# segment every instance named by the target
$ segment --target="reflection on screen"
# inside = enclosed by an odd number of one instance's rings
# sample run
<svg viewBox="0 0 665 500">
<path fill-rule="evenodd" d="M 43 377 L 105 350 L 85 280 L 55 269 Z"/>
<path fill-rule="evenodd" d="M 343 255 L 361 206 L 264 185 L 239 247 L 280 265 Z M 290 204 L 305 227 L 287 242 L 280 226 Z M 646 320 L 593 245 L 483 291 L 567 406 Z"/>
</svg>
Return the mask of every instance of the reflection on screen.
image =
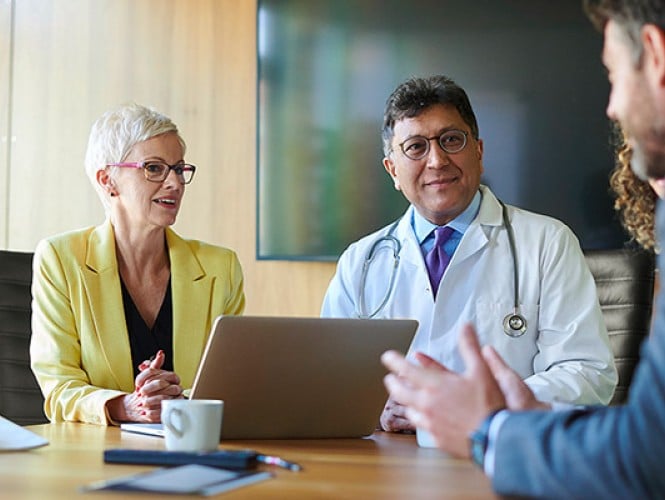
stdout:
<svg viewBox="0 0 665 500">
<path fill-rule="evenodd" d="M 608 180 L 613 161 L 608 122 L 604 113 L 609 88 L 600 60 L 602 38 L 586 19 L 579 1 L 523 0 L 499 1 L 431 0 L 260 0 L 258 21 L 259 83 L 258 259 L 336 259 L 348 244 L 399 217 L 408 205 L 383 169 L 380 130 L 385 99 L 397 85 L 412 75 L 446 74 L 467 90 L 476 114 L 485 148 L 483 181 L 504 201 L 559 218 L 572 227 L 585 248 L 620 247 L 626 238 L 611 208 Z"/>
</svg>

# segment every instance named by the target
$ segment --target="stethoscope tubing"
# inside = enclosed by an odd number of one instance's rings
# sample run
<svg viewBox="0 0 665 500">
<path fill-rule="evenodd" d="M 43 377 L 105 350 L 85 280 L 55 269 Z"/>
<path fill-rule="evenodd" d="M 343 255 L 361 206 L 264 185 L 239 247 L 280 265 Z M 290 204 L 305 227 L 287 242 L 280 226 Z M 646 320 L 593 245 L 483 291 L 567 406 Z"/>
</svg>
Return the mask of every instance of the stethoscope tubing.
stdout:
<svg viewBox="0 0 665 500">
<path fill-rule="evenodd" d="M 358 306 L 356 312 L 357 317 L 363 319 L 372 319 L 383 310 L 387 303 L 394 288 L 400 259 L 401 242 L 393 235 L 401 219 L 392 223 L 385 235 L 377 238 L 371 246 L 363 263 L 359 285 Z M 393 251 L 393 264 L 387 290 L 378 306 L 372 311 L 368 313 L 366 307 L 365 298 L 366 282 L 369 268 L 380 245 L 387 242 Z M 506 229 L 513 263 L 514 303 L 513 312 L 506 315 L 503 321 L 504 332 L 511 337 L 521 337 L 526 331 L 527 323 L 525 318 L 520 314 L 519 305 L 519 277 L 516 247 L 513 228 L 508 216 L 506 204 L 499 200 L 502 210 L 503 225 Z"/>
<path fill-rule="evenodd" d="M 361 319 L 372 319 L 385 307 L 393 290 L 399 264 L 401 248 L 401 243 L 393 234 L 400 221 L 400 218 L 391 225 L 387 234 L 379 238 L 372 244 L 363 264 L 359 285 L 358 308 L 356 312 L 357 317 Z M 384 242 L 390 243 L 393 253 L 393 266 L 388 287 L 378 307 L 372 312 L 368 314 L 366 312 L 365 298 L 366 280 L 370 265 L 375 255 L 377 247 Z"/>
</svg>

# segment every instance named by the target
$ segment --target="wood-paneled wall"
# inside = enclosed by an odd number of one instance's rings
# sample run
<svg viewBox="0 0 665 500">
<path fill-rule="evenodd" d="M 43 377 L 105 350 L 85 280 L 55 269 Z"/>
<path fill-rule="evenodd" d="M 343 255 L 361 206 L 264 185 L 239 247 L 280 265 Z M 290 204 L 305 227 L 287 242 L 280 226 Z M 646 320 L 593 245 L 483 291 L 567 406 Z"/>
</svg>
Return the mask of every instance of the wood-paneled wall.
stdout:
<svg viewBox="0 0 665 500">
<path fill-rule="evenodd" d="M 188 187 L 185 202 L 175 228 L 180 234 L 233 248 L 240 257 L 246 278 L 247 314 L 317 316 L 323 295 L 335 268 L 331 263 L 256 261 L 256 80 L 256 0 L 0 0 L 0 138 L 0 191 L 2 198 L 0 225 L 0 248 L 32 250 L 39 239 L 59 232 L 102 222 L 104 216 L 101 205 L 84 172 L 83 162 L 90 125 L 103 112 L 129 100 L 152 106 L 170 116 L 179 126 L 188 146 L 186 159 L 199 167 L 195 181 Z M 14 37 L 8 35 L 13 10 Z"/>
<path fill-rule="evenodd" d="M 8 185 L 8 177 L 9 173 L 8 164 L 11 141 L 9 122 L 10 71 L 11 51 L 11 15 L 12 11 L 11 4 L 8 0 L 0 0 L 0 216 L 0 244 L 5 243 L 7 239 Z"/>
</svg>

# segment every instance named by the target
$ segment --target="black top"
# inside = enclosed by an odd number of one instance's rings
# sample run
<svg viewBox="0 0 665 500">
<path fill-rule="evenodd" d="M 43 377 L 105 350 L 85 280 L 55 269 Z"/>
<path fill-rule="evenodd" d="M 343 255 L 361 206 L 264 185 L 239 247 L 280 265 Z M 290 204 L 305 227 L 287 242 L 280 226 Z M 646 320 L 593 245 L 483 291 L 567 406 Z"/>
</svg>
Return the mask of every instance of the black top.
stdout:
<svg viewBox="0 0 665 500">
<path fill-rule="evenodd" d="M 140 314 L 122 279 L 121 284 L 124 310 L 131 350 L 132 362 L 135 378 L 139 372 L 138 366 L 143 361 L 151 358 L 161 349 L 165 354 L 164 370 L 173 371 L 173 349 L 172 345 L 173 333 L 171 282 L 169 277 L 169 281 L 164 298 L 152 330 L 147 325 Z"/>
</svg>

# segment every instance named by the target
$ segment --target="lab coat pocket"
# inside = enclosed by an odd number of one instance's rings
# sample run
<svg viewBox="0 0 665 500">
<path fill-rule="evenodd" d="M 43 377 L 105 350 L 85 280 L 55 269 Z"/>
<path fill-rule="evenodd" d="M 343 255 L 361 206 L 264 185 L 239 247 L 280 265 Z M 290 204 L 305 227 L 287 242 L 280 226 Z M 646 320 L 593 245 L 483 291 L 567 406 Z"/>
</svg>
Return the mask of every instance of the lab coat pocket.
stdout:
<svg viewBox="0 0 665 500">
<path fill-rule="evenodd" d="M 530 375 L 532 371 L 532 361 L 537 351 L 536 341 L 537 337 L 539 317 L 539 304 L 521 304 L 518 313 L 526 320 L 526 330 L 523 335 L 515 336 L 508 335 L 504 330 L 504 320 L 506 316 L 514 314 L 514 303 L 510 300 L 504 300 L 493 302 L 478 300 L 476 307 L 476 317 L 475 322 L 479 340 L 482 345 L 492 345 L 505 361 L 523 377 Z"/>
</svg>

